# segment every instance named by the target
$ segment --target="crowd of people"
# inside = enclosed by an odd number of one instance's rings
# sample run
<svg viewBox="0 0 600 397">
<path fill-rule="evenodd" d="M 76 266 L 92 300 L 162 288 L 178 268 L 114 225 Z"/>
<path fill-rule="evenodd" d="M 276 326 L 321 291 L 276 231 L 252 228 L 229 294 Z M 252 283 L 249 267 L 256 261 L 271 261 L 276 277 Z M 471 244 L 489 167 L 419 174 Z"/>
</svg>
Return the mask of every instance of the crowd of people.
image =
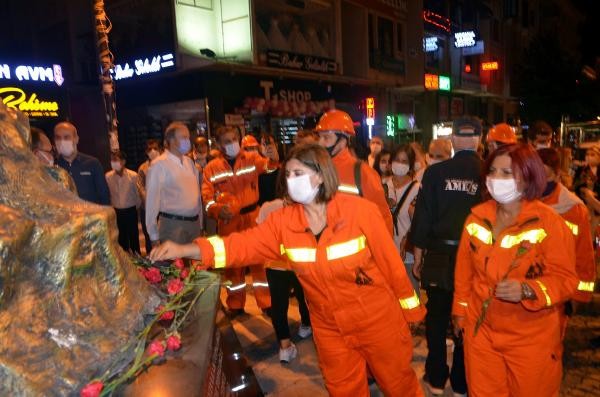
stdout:
<svg viewBox="0 0 600 397">
<path fill-rule="evenodd" d="M 595 237 L 600 212 L 599 147 L 588 148 L 585 162 L 576 170 L 569 166 L 564 149 L 552 147 L 552 128 L 545 122 L 533 123 L 528 139 L 518 140 L 513 128 L 502 122 L 489 130 L 483 147 L 481 121 L 470 117 L 455 120 L 450 138 L 432 140 L 426 153 L 418 143 L 390 146 L 380 137 L 371 138 L 369 155 L 363 162 L 353 154 L 354 122 L 346 112 L 332 109 L 323 115 L 314 130 L 299 131 L 294 146 L 282 162 L 272 135 L 242 136 L 237 128 L 222 126 L 214 131 L 212 144 L 204 137 L 192 139 L 185 123 L 173 122 L 165 130 L 163 142 L 148 140 L 146 151 L 148 159 L 136 172 L 126 168 L 127 157 L 121 150 L 111 154 L 111 171 L 105 174 L 99 161 L 78 151 L 77 127 L 64 121 L 54 128 L 54 148 L 43 131 L 32 129 L 32 149 L 42 163 L 56 170 L 55 165 L 70 175 L 54 174 L 84 200 L 115 207 L 120 245 L 127 251 L 141 253 L 138 222 L 142 224 L 146 252 L 154 260 L 189 258 L 200 260 L 206 268 L 222 269 L 228 282 L 226 308 L 229 316 L 243 315 L 247 290 L 246 273 L 250 274 L 257 304 L 271 319 L 279 345 L 279 360 L 287 364 L 299 354 L 291 338 L 287 315 L 291 291 L 298 301 L 301 317 L 300 338 L 313 336 L 326 386 L 331 396 L 368 396 L 371 380 L 388 396 L 420 396 L 424 393 L 412 368 L 411 332 L 424 320 L 428 351 L 423 381 L 431 395 L 442 395 L 449 379 L 454 395 L 487 396 L 558 396 L 562 371 L 563 340 L 569 316 L 592 297 L 596 280 Z M 447 365 L 448 342 L 453 346 L 452 366 Z"/>
</svg>

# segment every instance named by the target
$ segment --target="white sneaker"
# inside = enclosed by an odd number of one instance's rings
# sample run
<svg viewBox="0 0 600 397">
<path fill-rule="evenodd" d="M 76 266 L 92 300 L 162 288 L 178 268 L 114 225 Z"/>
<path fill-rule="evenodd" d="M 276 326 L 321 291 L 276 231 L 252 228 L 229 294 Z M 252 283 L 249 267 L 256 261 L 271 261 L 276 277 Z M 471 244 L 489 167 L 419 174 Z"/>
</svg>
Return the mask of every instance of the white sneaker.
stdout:
<svg viewBox="0 0 600 397">
<path fill-rule="evenodd" d="M 305 339 L 312 335 L 312 330 L 311 326 L 301 325 L 303 324 L 301 324 L 298 331 L 298 335 L 302 338 Z"/>
<path fill-rule="evenodd" d="M 279 353 L 279 358 L 281 363 L 288 363 L 294 359 L 297 355 L 298 352 L 296 346 L 292 343 L 289 347 L 284 349 L 280 348 Z"/>
</svg>

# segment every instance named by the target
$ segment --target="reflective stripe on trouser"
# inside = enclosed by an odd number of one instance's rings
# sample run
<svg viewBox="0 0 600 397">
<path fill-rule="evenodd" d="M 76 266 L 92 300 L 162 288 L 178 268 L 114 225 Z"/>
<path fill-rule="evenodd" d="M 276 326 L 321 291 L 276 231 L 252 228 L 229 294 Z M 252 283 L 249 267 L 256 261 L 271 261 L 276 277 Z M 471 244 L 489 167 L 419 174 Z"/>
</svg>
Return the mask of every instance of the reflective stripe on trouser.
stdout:
<svg viewBox="0 0 600 397">
<path fill-rule="evenodd" d="M 226 304 L 229 309 L 243 309 L 245 305 L 246 295 L 246 287 L 237 289 L 236 286 L 245 286 L 246 281 L 245 274 L 245 267 L 240 268 L 225 268 L 225 279 L 231 282 L 231 288 L 227 288 L 227 295 Z M 265 271 L 263 265 L 248 266 L 252 277 L 252 284 L 258 284 L 254 286 L 254 294 L 257 304 L 261 308 L 270 308 L 271 302 Z M 267 287 L 262 287 L 263 283 Z"/>
</svg>

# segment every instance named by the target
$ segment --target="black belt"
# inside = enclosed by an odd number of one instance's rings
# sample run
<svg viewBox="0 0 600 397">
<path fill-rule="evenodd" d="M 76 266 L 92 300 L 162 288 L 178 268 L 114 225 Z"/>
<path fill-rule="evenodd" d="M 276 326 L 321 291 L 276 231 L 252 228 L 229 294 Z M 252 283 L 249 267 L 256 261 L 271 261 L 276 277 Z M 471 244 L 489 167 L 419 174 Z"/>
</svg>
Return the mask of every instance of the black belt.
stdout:
<svg viewBox="0 0 600 397">
<path fill-rule="evenodd" d="M 159 217 L 163 217 L 169 219 L 183 221 L 196 221 L 199 219 L 199 215 L 197 215 L 190 217 L 176 215 L 162 212 L 159 212 Z"/>
<path fill-rule="evenodd" d="M 242 215 L 253 212 L 254 210 L 258 208 L 258 203 L 254 203 L 254 204 L 241 208 L 239 213 Z"/>
</svg>

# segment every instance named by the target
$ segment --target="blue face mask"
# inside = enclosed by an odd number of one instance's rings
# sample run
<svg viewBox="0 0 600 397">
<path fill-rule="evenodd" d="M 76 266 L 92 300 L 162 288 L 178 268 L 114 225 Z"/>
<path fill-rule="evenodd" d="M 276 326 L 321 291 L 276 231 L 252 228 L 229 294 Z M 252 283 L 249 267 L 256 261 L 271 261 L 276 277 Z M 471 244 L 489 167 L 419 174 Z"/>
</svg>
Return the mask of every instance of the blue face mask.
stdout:
<svg viewBox="0 0 600 397">
<path fill-rule="evenodd" d="M 185 139 L 180 139 L 179 142 L 178 151 L 183 155 L 187 154 L 191 149 L 191 143 L 189 139 L 187 139 L 183 138 Z"/>
</svg>

